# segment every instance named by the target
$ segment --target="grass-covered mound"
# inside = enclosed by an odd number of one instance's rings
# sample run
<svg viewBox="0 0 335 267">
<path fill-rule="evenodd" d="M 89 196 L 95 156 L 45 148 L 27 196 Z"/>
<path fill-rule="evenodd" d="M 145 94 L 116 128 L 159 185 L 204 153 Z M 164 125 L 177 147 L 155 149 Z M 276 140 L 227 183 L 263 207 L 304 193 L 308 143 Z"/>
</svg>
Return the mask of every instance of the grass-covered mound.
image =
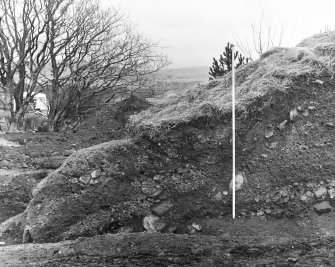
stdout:
<svg viewBox="0 0 335 267">
<path fill-rule="evenodd" d="M 284 92 L 292 85 L 293 81 L 300 77 L 313 77 L 328 74 L 333 74 L 333 67 L 335 43 L 335 31 L 323 34 L 318 34 L 301 42 L 297 47 L 289 48 L 275 48 L 263 54 L 260 59 L 243 66 L 236 70 L 236 107 L 237 111 L 243 113 L 247 112 L 250 105 L 265 95 L 278 91 Z M 172 127 L 180 123 L 186 123 L 204 117 L 222 116 L 231 112 L 231 72 L 221 79 L 207 82 L 200 85 L 195 89 L 189 91 L 183 96 L 171 98 L 170 100 L 160 105 L 155 106 L 131 117 L 131 125 L 135 130 L 140 129 L 154 131 L 166 127 Z"/>
</svg>

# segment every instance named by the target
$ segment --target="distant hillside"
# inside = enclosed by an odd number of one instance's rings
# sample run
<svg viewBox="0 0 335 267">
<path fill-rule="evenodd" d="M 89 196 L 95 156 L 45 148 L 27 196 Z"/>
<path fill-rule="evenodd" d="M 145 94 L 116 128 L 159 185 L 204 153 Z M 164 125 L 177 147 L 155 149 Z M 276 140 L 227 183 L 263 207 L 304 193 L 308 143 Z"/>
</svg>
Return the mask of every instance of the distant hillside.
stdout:
<svg viewBox="0 0 335 267">
<path fill-rule="evenodd" d="M 166 80 L 164 79 L 177 80 L 184 80 L 203 81 L 207 81 L 209 76 L 208 74 L 209 70 L 209 67 L 199 66 L 201 67 L 197 67 L 177 68 L 165 69 L 160 71 L 157 75 L 160 78 Z"/>
</svg>

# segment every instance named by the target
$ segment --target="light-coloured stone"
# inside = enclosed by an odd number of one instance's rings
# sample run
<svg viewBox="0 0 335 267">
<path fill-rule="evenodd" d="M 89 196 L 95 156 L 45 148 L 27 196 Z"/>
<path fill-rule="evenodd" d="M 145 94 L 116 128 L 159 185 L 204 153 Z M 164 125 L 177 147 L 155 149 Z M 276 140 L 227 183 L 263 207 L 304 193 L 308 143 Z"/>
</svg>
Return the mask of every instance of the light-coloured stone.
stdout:
<svg viewBox="0 0 335 267">
<path fill-rule="evenodd" d="M 170 200 L 166 200 L 151 208 L 151 210 L 155 215 L 160 216 L 164 215 L 166 213 L 174 207 L 174 205 Z"/>
<path fill-rule="evenodd" d="M 333 188 L 332 188 L 328 190 L 328 194 L 330 199 L 334 199 L 335 197 L 335 189 Z"/>
<path fill-rule="evenodd" d="M 320 198 L 324 197 L 327 193 L 327 189 L 324 187 L 320 187 L 319 189 L 314 192 L 316 198 Z"/>
<path fill-rule="evenodd" d="M 165 227 L 165 223 L 160 219 L 161 218 L 152 214 L 151 214 L 147 216 L 143 219 L 143 225 L 147 232 L 151 232 L 151 233 L 160 231 Z"/>
<path fill-rule="evenodd" d="M 85 176 L 81 176 L 79 179 L 79 181 L 85 184 L 88 184 L 90 182 L 91 178 L 91 176 L 89 175 L 83 175 Z"/>
<path fill-rule="evenodd" d="M 194 223 L 192 223 L 192 226 L 195 230 L 200 231 L 202 230 L 202 226 L 198 224 Z"/>
<path fill-rule="evenodd" d="M 289 117 L 291 121 L 295 121 L 298 115 L 298 113 L 297 109 L 294 109 L 290 111 L 289 116 Z"/>
<path fill-rule="evenodd" d="M 283 130 L 285 127 L 288 121 L 286 120 L 284 120 L 284 121 L 280 123 L 277 127 L 279 130 Z"/>
<path fill-rule="evenodd" d="M 223 199 L 223 195 L 222 192 L 219 192 L 214 196 L 215 200 L 219 201 Z"/>
<path fill-rule="evenodd" d="M 90 175 L 91 175 L 92 180 L 93 179 L 96 179 L 100 177 L 101 175 L 101 171 L 97 169 L 95 170 L 93 170 Z"/>
<path fill-rule="evenodd" d="M 331 211 L 332 209 L 329 202 L 327 201 L 323 201 L 325 202 L 322 202 L 318 204 L 314 205 L 314 207 L 315 211 L 319 214 L 327 213 Z"/>
<path fill-rule="evenodd" d="M 246 187 L 247 181 L 247 180 L 246 176 L 244 172 L 238 172 L 235 176 L 235 191 L 241 190 L 245 185 Z M 232 179 L 229 185 L 229 188 L 232 193 L 233 187 L 233 179 Z"/>
</svg>

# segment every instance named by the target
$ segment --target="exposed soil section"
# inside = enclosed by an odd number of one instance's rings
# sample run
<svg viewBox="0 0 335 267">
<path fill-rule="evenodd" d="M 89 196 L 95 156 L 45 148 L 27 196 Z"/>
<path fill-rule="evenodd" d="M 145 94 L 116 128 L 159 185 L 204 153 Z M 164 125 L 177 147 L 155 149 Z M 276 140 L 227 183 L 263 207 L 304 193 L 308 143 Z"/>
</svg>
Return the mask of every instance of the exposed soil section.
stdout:
<svg viewBox="0 0 335 267">
<path fill-rule="evenodd" d="M 229 86 L 228 77 L 201 85 L 187 95 L 177 98 L 133 116 L 128 129 L 127 122 L 130 115 L 150 105 L 135 98 L 91 113 L 80 127 L 56 134 L 39 133 L 3 135 L 7 140 L 19 143 L 18 147 L 2 146 L 0 179 L 2 183 L 3 220 L 12 215 L 16 215 L 0 225 L 1 241 L 8 245 L 0 250 L 7 265 L 56 266 L 300 266 L 314 266 L 331 265 L 334 260 L 334 216 L 333 207 L 335 203 L 334 154 L 335 107 L 334 80 L 323 64 L 319 46 L 309 50 L 305 47 L 290 49 L 277 49 L 264 55 L 260 61 L 248 65 L 238 72 L 237 84 L 240 88 L 237 112 L 237 171 L 243 180 L 236 196 L 237 219 L 231 220 L 231 195 L 229 187 L 232 167 L 231 116 L 227 98 Z M 34 244 L 19 245 L 25 232 Z M 8 207 L 13 207 L 11 214 Z"/>
</svg>

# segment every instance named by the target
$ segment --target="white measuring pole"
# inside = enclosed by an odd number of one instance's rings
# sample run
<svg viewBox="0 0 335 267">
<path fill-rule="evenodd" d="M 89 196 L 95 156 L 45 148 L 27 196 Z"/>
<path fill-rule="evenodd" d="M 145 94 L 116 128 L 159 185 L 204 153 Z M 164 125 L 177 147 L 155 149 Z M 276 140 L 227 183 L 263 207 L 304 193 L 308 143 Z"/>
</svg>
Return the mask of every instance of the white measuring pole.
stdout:
<svg viewBox="0 0 335 267">
<path fill-rule="evenodd" d="M 232 190 L 232 218 L 235 219 L 235 75 L 234 56 L 235 50 L 233 44 L 232 46 L 232 183 L 233 181 Z"/>
</svg>

